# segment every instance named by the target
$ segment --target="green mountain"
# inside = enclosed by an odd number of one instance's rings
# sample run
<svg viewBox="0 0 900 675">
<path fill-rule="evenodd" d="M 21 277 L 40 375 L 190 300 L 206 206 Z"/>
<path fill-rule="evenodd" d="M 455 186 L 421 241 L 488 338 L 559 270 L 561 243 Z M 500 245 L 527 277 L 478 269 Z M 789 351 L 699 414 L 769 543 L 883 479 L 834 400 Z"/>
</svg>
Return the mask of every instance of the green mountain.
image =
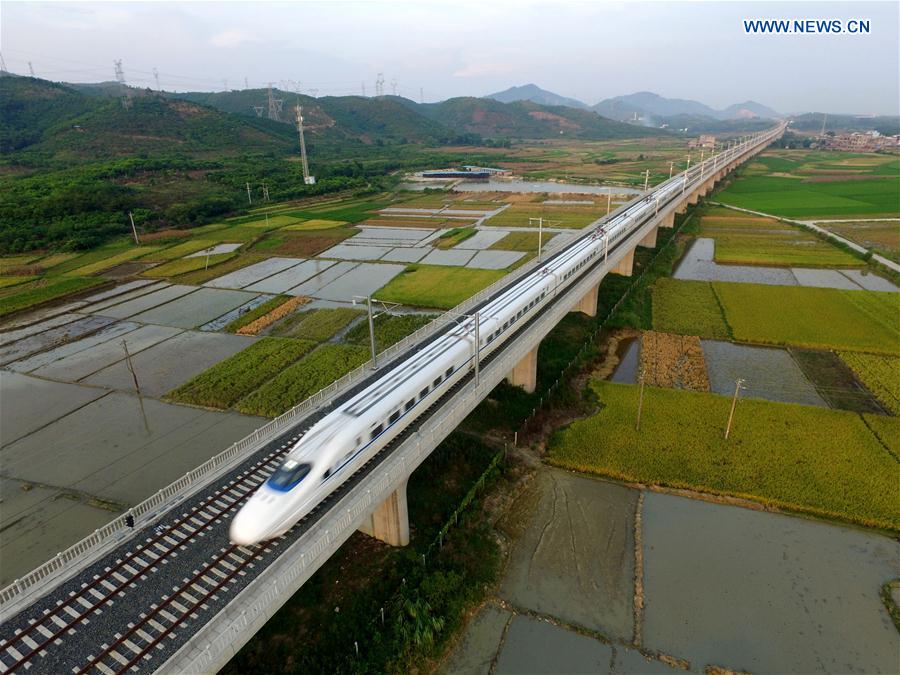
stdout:
<svg viewBox="0 0 900 675">
<path fill-rule="evenodd" d="M 595 140 L 663 135 L 667 132 L 647 128 L 637 127 L 605 118 L 592 111 L 563 106 L 547 106 L 528 101 L 518 101 L 504 103 L 491 99 L 468 97 L 460 97 L 433 104 L 414 105 L 426 116 L 459 133 L 472 133 L 491 138 L 545 139 L 565 137 Z"/>
</svg>

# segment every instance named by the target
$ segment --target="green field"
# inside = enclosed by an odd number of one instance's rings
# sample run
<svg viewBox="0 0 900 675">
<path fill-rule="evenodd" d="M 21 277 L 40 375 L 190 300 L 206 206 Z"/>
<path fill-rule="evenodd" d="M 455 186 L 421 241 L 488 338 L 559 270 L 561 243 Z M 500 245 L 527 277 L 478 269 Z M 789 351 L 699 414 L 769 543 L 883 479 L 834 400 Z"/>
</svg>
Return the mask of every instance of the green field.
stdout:
<svg viewBox="0 0 900 675">
<path fill-rule="evenodd" d="M 299 338 L 316 342 L 326 342 L 365 312 L 348 308 L 335 308 L 333 309 L 316 309 L 290 315 L 285 319 L 272 327 L 269 334 L 285 337 Z"/>
<path fill-rule="evenodd" d="M 435 314 L 404 314 L 395 316 L 382 314 L 375 317 L 374 322 L 376 345 L 376 351 L 379 352 L 385 349 L 426 325 L 435 318 Z M 368 322 L 364 321 L 359 323 L 347 332 L 344 340 L 348 343 L 369 347 L 370 343 Z"/>
<path fill-rule="evenodd" d="M 129 262 L 158 250 L 158 247 L 142 246 L 132 247 L 118 254 L 112 255 L 76 268 L 67 274 L 75 276 L 89 276 L 109 269 L 123 263 Z"/>
<path fill-rule="evenodd" d="M 0 276 L 0 289 L 18 285 L 28 282 L 33 281 L 39 277 L 36 276 Z"/>
<path fill-rule="evenodd" d="M 897 294 L 866 291 L 851 291 L 827 288 L 775 286 L 736 283 L 714 282 L 712 285 L 724 309 L 726 318 L 735 339 L 743 341 L 826 349 L 840 349 L 888 354 L 900 354 L 900 331 L 897 320 L 900 302 Z"/>
<path fill-rule="evenodd" d="M 526 232 L 519 231 L 515 232 L 511 232 L 502 239 L 493 244 L 489 249 L 500 250 L 519 251 L 529 253 L 536 253 L 538 248 L 538 240 L 539 236 L 537 232 Z M 544 233 L 542 236 L 541 246 L 546 247 L 548 243 L 557 234 L 551 233 Z"/>
<path fill-rule="evenodd" d="M 264 260 L 267 256 L 250 253 L 242 253 L 214 267 L 207 270 L 201 269 L 178 276 L 175 280 L 177 283 L 184 284 L 199 285 L 212 279 Z"/>
<path fill-rule="evenodd" d="M 365 362 L 369 359 L 369 349 L 354 345 L 323 345 L 299 361 L 284 369 L 254 392 L 237 403 L 237 409 L 244 413 L 269 417 L 275 417 L 301 402 Z"/>
<path fill-rule="evenodd" d="M 652 286 L 652 327 L 657 331 L 724 339 L 728 339 L 731 334 L 710 282 L 676 280 L 669 278 L 661 278 Z"/>
<path fill-rule="evenodd" d="M 548 205 L 541 203 L 515 203 L 506 209 L 485 221 L 486 225 L 495 226 L 538 227 L 538 223 L 528 220 L 532 218 L 544 217 L 544 227 L 559 228 L 583 228 L 606 214 L 605 202 L 602 208 L 593 206 Z"/>
<path fill-rule="evenodd" d="M 900 357 L 878 355 L 850 352 L 840 352 L 840 356 L 856 374 L 865 386 L 895 415 L 900 415 Z"/>
<path fill-rule="evenodd" d="M 311 231 L 337 228 L 348 224 L 343 221 L 330 220 L 324 219 L 309 219 L 311 220 L 300 221 L 282 228 L 280 228 L 286 231 Z"/>
<path fill-rule="evenodd" d="M 603 406 L 598 414 L 576 422 L 552 438 L 548 459 L 555 465 L 626 480 L 742 497 L 779 507 L 900 531 L 900 465 L 857 414 L 823 408 L 748 399 L 739 403 L 729 441 L 723 438 L 730 407 L 730 397 L 671 389 L 645 388 L 640 432 L 635 431 L 638 387 L 596 381 L 590 386 Z M 900 419 L 868 415 L 884 432 L 900 438 Z"/>
<path fill-rule="evenodd" d="M 740 207 L 786 217 L 804 219 L 900 215 L 900 164 L 892 156 L 869 154 L 863 155 L 838 152 L 811 152 L 799 150 L 768 151 L 752 163 L 740 178 L 715 197 L 718 201 Z"/>
<path fill-rule="evenodd" d="M 4 316 L 33 306 L 79 292 L 104 283 L 105 279 L 90 277 L 73 277 L 47 278 L 40 279 L 24 284 L 5 288 L 0 295 L 0 316 Z"/>
<path fill-rule="evenodd" d="M 808 232 L 799 227 L 770 218 L 764 218 L 724 208 L 705 209 L 700 221 L 699 236 L 715 238 L 715 262 L 730 264 L 825 267 L 864 267 L 863 261 Z"/>
<path fill-rule="evenodd" d="M 435 248 L 442 249 L 448 249 L 453 247 L 471 237 L 475 235 L 477 231 L 475 227 L 460 227 L 451 229 L 439 237 L 433 244 Z"/>
<path fill-rule="evenodd" d="M 505 272 L 501 270 L 487 270 L 421 265 L 412 265 L 374 294 L 380 300 L 399 303 L 404 305 L 450 309 L 504 276 Z"/>
<path fill-rule="evenodd" d="M 214 239 L 193 239 L 176 244 L 176 245 L 161 249 L 153 253 L 146 256 L 145 260 L 151 262 L 166 262 L 182 258 L 186 256 L 214 246 L 220 242 Z"/>
<path fill-rule="evenodd" d="M 316 344 L 309 341 L 272 338 L 263 338 L 244 350 L 215 365 L 168 394 L 166 398 L 175 402 L 214 408 L 228 408 L 276 376 L 311 350 Z"/>
<path fill-rule="evenodd" d="M 816 349 L 839 349 L 887 354 L 900 354 L 900 335 L 896 319 L 900 304 L 897 294 L 866 291 L 850 291 L 827 288 L 780 286 L 723 282 L 710 282 L 661 279 L 653 287 L 653 326 L 655 330 L 714 338 L 733 338 L 740 341 L 804 347 Z"/>
</svg>

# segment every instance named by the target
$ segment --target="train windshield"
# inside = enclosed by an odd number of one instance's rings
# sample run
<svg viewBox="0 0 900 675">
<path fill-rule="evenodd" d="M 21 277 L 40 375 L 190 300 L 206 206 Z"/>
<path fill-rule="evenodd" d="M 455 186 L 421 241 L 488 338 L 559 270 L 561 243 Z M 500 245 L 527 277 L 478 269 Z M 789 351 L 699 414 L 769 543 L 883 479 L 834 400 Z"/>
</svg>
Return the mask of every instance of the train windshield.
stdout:
<svg viewBox="0 0 900 675">
<path fill-rule="evenodd" d="M 288 460 L 279 467 L 268 480 L 268 486 L 279 491 L 289 491 L 303 480 L 309 473 L 312 467 L 307 463 L 300 463 L 293 460 Z"/>
</svg>

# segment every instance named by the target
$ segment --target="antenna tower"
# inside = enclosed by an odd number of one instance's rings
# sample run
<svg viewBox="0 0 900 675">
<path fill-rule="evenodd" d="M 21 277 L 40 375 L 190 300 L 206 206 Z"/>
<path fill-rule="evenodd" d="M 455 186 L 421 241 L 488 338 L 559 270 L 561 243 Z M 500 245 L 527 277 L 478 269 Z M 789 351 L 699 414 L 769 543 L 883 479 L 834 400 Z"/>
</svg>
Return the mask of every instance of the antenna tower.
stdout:
<svg viewBox="0 0 900 675">
<path fill-rule="evenodd" d="M 122 66 L 122 59 L 114 60 L 116 79 L 120 87 L 122 98 L 121 100 L 123 108 L 127 109 L 131 107 L 131 95 L 126 83 Z"/>
<path fill-rule="evenodd" d="M 268 113 L 267 115 L 269 119 L 280 121 L 280 115 L 282 111 L 284 100 L 274 98 L 272 88 L 273 83 L 268 83 L 268 90 L 267 99 Z"/>
<path fill-rule="evenodd" d="M 309 171 L 307 155 L 304 136 L 304 132 L 302 112 L 302 108 L 298 103 L 295 107 L 296 117 L 301 154 L 301 161 L 304 179 L 304 183 L 308 185 L 315 185 L 315 176 L 310 176 Z"/>
</svg>

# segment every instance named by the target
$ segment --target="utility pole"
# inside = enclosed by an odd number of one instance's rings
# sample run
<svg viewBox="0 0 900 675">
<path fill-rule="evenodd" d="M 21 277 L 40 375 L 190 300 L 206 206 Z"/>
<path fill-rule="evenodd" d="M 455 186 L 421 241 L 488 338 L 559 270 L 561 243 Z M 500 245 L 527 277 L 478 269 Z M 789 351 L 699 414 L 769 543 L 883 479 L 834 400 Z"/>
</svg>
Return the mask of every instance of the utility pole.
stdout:
<svg viewBox="0 0 900 675">
<path fill-rule="evenodd" d="M 248 79 L 246 76 L 244 79 L 244 90 L 249 89 L 249 86 Z"/>
<path fill-rule="evenodd" d="M 671 179 L 673 174 L 674 165 L 674 161 L 670 161 L 670 166 L 669 179 Z"/>
<path fill-rule="evenodd" d="M 607 214 L 605 215 L 609 216 L 611 209 L 611 188 L 607 188 Z"/>
<path fill-rule="evenodd" d="M 33 66 L 31 61 L 28 61 L 28 66 L 31 78 L 35 78 L 36 76 L 34 72 Z"/>
<path fill-rule="evenodd" d="M 649 176 L 649 170 L 648 168 L 645 172 L 645 176 L 644 191 L 648 190 Z"/>
<path fill-rule="evenodd" d="M 269 202 L 270 200 L 269 195 L 268 188 L 266 183 L 263 183 L 262 190 L 263 188 L 263 198 L 265 202 Z M 268 218 L 268 213 L 266 215 Z"/>
<path fill-rule="evenodd" d="M 376 81 L 375 83 L 376 97 L 382 97 L 384 94 L 384 78 L 383 73 L 379 72 L 377 75 Z"/>
<path fill-rule="evenodd" d="M 704 167 L 703 159 L 704 157 L 704 152 L 702 148 L 701 150 L 700 163 L 700 178 L 702 182 L 703 177 Z"/>
<path fill-rule="evenodd" d="M 640 430 L 640 426 L 642 411 L 644 392 L 645 377 L 643 368 L 642 367 L 639 377 L 639 384 L 640 384 L 638 405 L 635 430 L 638 431 Z"/>
<path fill-rule="evenodd" d="M 541 259 L 542 245 L 542 234 L 543 218 L 542 216 L 538 218 L 529 218 L 529 225 L 535 221 L 538 223 L 539 229 L 538 247 L 537 254 L 537 259 L 539 263 Z"/>
<path fill-rule="evenodd" d="M 280 114 L 282 110 L 284 101 L 281 99 L 274 98 L 272 89 L 273 83 L 268 83 L 267 96 L 267 109 L 268 118 L 273 120 L 280 121 Z"/>
<path fill-rule="evenodd" d="M 249 184 L 247 181 L 246 185 L 246 189 L 248 198 L 248 202 L 252 205 L 252 199 L 251 192 Z"/>
<path fill-rule="evenodd" d="M 727 440 L 729 436 L 732 425 L 734 415 L 737 402 L 739 397 L 739 393 L 745 380 L 741 378 L 736 380 L 736 384 L 725 433 L 724 438 Z"/>
<path fill-rule="evenodd" d="M 480 313 L 476 312 L 474 316 L 475 320 L 475 342 L 474 346 L 475 372 L 475 386 L 477 387 L 480 383 Z"/>
<path fill-rule="evenodd" d="M 371 296 L 367 296 L 367 306 L 368 322 L 370 337 L 370 346 L 372 361 L 372 369 L 377 370 L 377 360 L 376 345 L 374 329 L 374 319 L 372 311 Z"/>
<path fill-rule="evenodd" d="M 397 96 L 397 83 L 396 79 L 392 79 L 391 84 L 393 96 Z"/>
<path fill-rule="evenodd" d="M 158 71 L 156 67 L 155 66 L 152 70 L 153 75 L 155 80 L 156 88 L 157 91 L 161 91 L 161 90 Z"/>
<path fill-rule="evenodd" d="M 139 403 L 139 405 L 145 430 L 149 436 L 150 433 L 149 426 L 144 407 L 143 402 L 142 394 L 139 383 L 132 361 L 131 356 L 128 349 L 126 340 L 122 339 L 121 343 L 125 354 L 126 365 L 132 377 Z"/>
<path fill-rule="evenodd" d="M 301 164 L 304 180 L 304 184 L 311 185 L 315 184 L 315 177 L 310 175 L 309 170 L 307 155 L 304 137 L 304 132 L 302 112 L 302 108 L 298 103 L 295 108 L 297 125 L 301 155 Z"/>
<path fill-rule="evenodd" d="M 132 212 L 129 210 L 128 214 L 136 246 L 140 244 L 138 236 L 133 218 Z"/>
</svg>

